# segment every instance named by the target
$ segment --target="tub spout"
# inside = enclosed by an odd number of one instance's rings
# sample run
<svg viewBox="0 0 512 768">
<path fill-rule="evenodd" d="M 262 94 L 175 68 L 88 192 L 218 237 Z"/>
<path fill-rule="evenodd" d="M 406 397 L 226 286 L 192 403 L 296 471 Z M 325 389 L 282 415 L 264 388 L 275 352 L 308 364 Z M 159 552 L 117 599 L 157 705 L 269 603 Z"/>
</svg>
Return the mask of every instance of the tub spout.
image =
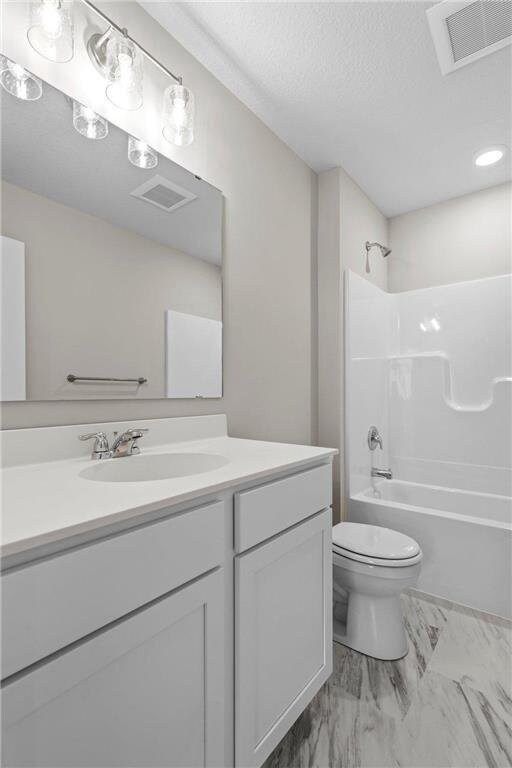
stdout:
<svg viewBox="0 0 512 768">
<path fill-rule="evenodd" d="M 393 476 L 391 469 L 387 469 L 371 468 L 371 477 L 378 478 L 382 478 L 386 479 L 391 480 Z"/>
</svg>

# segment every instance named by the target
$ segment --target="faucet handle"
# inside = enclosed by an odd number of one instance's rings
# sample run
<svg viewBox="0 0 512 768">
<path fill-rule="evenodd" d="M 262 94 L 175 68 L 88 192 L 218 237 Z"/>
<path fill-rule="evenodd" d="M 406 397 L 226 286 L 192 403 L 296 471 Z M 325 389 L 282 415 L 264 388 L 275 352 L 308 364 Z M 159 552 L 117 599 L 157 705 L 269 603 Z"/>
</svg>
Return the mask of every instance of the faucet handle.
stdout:
<svg viewBox="0 0 512 768">
<path fill-rule="evenodd" d="M 149 432 L 149 428 L 134 428 L 127 430 L 125 434 L 129 434 L 130 435 L 136 439 L 143 436 L 143 434 Z"/>
<path fill-rule="evenodd" d="M 367 439 L 368 446 L 370 451 L 374 451 L 378 445 L 382 451 L 383 446 L 383 442 L 378 429 L 376 426 L 371 426 L 368 432 Z"/>
<path fill-rule="evenodd" d="M 92 456 L 95 457 L 103 456 L 109 453 L 108 439 L 104 431 L 99 431 L 99 432 L 80 435 L 78 439 L 82 441 L 93 439 L 95 440 Z"/>
<path fill-rule="evenodd" d="M 138 440 L 146 433 L 150 430 L 147 428 L 132 428 L 134 429 L 127 430 L 126 434 L 130 435 L 133 441 L 131 447 L 130 451 L 131 455 L 140 453 L 140 449 L 138 444 Z"/>
</svg>

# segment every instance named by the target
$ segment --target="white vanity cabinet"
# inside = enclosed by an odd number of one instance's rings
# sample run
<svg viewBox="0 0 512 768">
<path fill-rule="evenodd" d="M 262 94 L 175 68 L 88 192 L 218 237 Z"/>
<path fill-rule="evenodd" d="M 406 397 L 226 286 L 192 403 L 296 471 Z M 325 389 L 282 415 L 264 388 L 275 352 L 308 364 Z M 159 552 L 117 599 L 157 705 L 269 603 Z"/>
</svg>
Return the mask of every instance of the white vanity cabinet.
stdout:
<svg viewBox="0 0 512 768">
<path fill-rule="evenodd" d="M 279 521 L 292 515 L 305 520 L 236 556 L 235 569 L 235 757 L 238 768 L 260 767 L 332 672 L 332 590 L 330 482 L 330 464 L 315 469 L 251 491 L 245 500 L 242 493 L 236 503 L 242 514 L 238 522 L 261 500 L 265 502 L 258 522 L 254 521 L 246 543 L 260 539 L 262 530 L 269 526 L 273 529 Z"/>
<path fill-rule="evenodd" d="M 222 570 L 217 570 L 190 585 L 159 599 L 96 633 L 90 638 L 7 684 L 3 691 L 3 765 L 45 768 L 83 768 L 174 767 L 223 766 L 224 681 L 223 662 L 223 601 Z"/>
<path fill-rule="evenodd" d="M 224 575 L 226 502 L 217 501 L 180 512 L 167 511 L 169 516 L 2 573 L 2 765 L 7 767 L 68 768 L 187 767 L 225 766 L 225 598 Z"/>
<path fill-rule="evenodd" d="M 10 567 L 2 573 L 2 764 L 7 768 L 200 768 L 248 768 L 260 766 L 328 677 L 332 669 L 331 610 L 331 464 L 329 456 L 314 464 L 231 486 L 180 505 L 157 508 L 149 521 L 144 514 L 110 533 Z"/>
</svg>

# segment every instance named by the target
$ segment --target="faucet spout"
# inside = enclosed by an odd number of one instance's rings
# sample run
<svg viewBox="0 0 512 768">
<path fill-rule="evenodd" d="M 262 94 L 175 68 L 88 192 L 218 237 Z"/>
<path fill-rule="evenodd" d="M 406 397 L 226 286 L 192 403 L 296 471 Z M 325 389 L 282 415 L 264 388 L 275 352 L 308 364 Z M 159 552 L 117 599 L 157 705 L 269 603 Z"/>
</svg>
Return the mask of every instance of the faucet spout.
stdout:
<svg viewBox="0 0 512 768">
<path fill-rule="evenodd" d="M 382 478 L 386 479 L 391 480 L 393 476 L 391 469 L 371 468 L 371 477 L 376 478 Z"/>
<path fill-rule="evenodd" d="M 138 428 L 136 429 L 128 429 L 120 435 L 116 436 L 111 448 L 111 454 L 112 458 L 116 458 L 126 456 L 137 454 L 141 451 L 137 441 L 149 430 L 146 428 Z"/>
</svg>

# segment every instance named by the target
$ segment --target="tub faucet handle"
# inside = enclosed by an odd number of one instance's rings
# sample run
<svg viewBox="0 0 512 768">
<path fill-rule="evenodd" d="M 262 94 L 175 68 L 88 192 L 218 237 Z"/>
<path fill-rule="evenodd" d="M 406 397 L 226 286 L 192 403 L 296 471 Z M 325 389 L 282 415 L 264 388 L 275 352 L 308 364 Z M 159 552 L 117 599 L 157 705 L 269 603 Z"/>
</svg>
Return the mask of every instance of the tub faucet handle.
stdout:
<svg viewBox="0 0 512 768">
<path fill-rule="evenodd" d="M 383 442 L 378 429 L 376 426 L 371 426 L 368 432 L 367 439 L 368 446 L 371 451 L 373 451 L 379 446 L 381 450 L 383 447 Z"/>
</svg>

